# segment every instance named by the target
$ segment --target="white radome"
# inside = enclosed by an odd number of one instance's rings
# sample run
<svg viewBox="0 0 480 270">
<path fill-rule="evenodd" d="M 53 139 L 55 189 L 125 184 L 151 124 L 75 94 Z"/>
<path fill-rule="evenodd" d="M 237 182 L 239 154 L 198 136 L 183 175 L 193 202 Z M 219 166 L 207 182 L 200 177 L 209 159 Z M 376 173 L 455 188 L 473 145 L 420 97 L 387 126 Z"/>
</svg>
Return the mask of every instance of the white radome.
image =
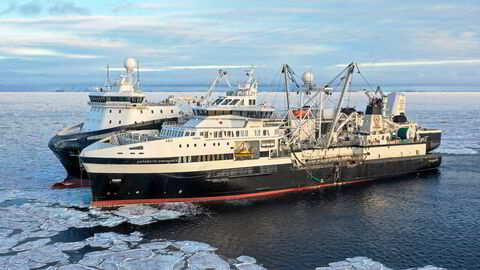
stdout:
<svg viewBox="0 0 480 270">
<path fill-rule="evenodd" d="M 137 61 L 133 58 L 129 57 L 130 58 L 125 59 L 124 63 L 124 67 L 129 71 L 132 71 L 136 69 L 138 64 L 137 65 Z"/>
<path fill-rule="evenodd" d="M 305 72 L 304 72 L 302 76 L 302 80 L 305 85 L 312 85 L 314 82 L 315 78 L 313 72 L 309 71 Z"/>
</svg>

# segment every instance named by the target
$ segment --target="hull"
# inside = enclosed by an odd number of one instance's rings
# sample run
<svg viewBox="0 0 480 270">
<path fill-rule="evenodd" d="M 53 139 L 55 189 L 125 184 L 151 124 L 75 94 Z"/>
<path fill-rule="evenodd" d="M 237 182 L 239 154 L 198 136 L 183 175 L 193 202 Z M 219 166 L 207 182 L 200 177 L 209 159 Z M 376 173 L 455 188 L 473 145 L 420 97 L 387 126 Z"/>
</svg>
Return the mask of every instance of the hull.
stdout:
<svg viewBox="0 0 480 270">
<path fill-rule="evenodd" d="M 88 179 L 88 174 L 80 164 L 80 161 L 78 156 L 83 149 L 92 144 L 115 133 L 131 130 L 161 129 L 163 123 L 167 121 L 178 121 L 177 117 L 173 118 L 169 118 L 158 120 L 147 121 L 140 123 L 130 125 L 120 126 L 113 128 L 94 131 L 81 133 L 69 134 L 65 135 L 57 134 L 49 141 L 48 145 L 51 150 L 60 161 L 67 172 L 66 180 L 77 184 L 78 180 Z M 82 186 L 89 186 L 89 181 L 82 181 Z M 62 184 L 60 184 L 55 187 L 62 188 Z M 72 187 L 67 185 L 63 187 Z"/>
<path fill-rule="evenodd" d="M 341 164 L 335 163 L 312 166 L 308 166 L 308 169 L 298 168 L 290 164 L 274 165 L 189 173 L 173 173 L 169 174 L 153 173 L 120 174 L 116 173 L 88 173 L 92 184 L 92 207 L 104 207 L 131 204 L 151 204 L 167 202 L 187 202 L 219 201 L 235 199 L 242 199 L 279 194 L 290 192 L 314 189 L 346 184 L 350 184 L 383 179 L 407 174 L 435 169 L 441 164 L 441 156 L 436 154 L 429 154 L 424 156 L 403 158 L 396 158 Z"/>
<path fill-rule="evenodd" d="M 425 131 L 421 131 L 419 132 L 420 138 L 426 138 L 427 146 L 427 152 L 433 151 L 434 150 L 440 146 L 441 142 L 441 131 L 439 130 L 427 130 Z"/>
</svg>

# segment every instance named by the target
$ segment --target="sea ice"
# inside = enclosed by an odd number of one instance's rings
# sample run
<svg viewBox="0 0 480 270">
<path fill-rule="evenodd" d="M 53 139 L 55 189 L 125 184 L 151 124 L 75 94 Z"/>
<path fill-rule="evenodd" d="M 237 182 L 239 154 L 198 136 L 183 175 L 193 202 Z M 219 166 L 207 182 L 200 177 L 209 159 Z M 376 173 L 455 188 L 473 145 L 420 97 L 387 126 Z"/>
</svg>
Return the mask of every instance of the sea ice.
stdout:
<svg viewBox="0 0 480 270">
<path fill-rule="evenodd" d="M 149 206 L 141 205 L 136 205 L 132 206 L 124 206 L 120 208 L 113 212 L 114 214 L 130 219 L 136 218 L 144 216 L 151 216 L 157 213 L 158 213 L 158 209 Z"/>
<path fill-rule="evenodd" d="M 267 269 L 261 266 L 256 264 L 246 263 L 242 263 L 240 264 L 236 264 L 235 267 L 239 270 L 265 270 Z"/>
<path fill-rule="evenodd" d="M 59 248 L 62 251 L 69 251 L 81 249 L 87 245 L 87 242 L 83 241 L 79 241 L 77 242 L 59 243 L 55 243 L 55 246 Z"/>
<path fill-rule="evenodd" d="M 225 261 L 218 256 L 218 255 L 207 252 L 202 251 L 202 252 L 197 253 L 192 256 L 188 259 L 188 265 L 190 268 L 197 269 L 207 269 L 211 268 L 216 269 L 230 269 L 230 265 Z"/>
<path fill-rule="evenodd" d="M 2 251 L 8 251 L 11 248 L 17 245 L 19 241 L 13 238 L 7 238 L 5 239 L 1 239 L 0 244 L 0 253 L 2 253 Z M 5 253 L 7 252 L 3 252 Z"/>
<path fill-rule="evenodd" d="M 165 220 L 175 219 L 183 215 L 183 213 L 178 211 L 168 210 L 159 210 L 157 214 L 152 215 L 153 218 L 160 221 Z"/>
<path fill-rule="evenodd" d="M 152 223 L 156 221 L 150 216 L 138 216 L 140 217 L 136 217 L 128 219 L 128 221 L 130 224 L 142 226 L 143 225 L 151 224 Z"/>
<path fill-rule="evenodd" d="M 56 262 L 62 262 L 67 260 L 69 256 L 66 254 L 62 253 L 60 249 L 53 245 L 47 245 L 31 250 L 22 253 L 30 259 L 37 262 L 46 264 Z"/>
<path fill-rule="evenodd" d="M 119 240 L 118 242 L 114 242 L 114 245 L 107 250 L 115 252 L 118 251 L 122 251 L 129 250 L 130 248 L 125 242 L 121 242 Z"/>
<path fill-rule="evenodd" d="M 419 270 L 447 270 L 443 268 L 434 267 L 436 266 L 426 265 L 428 266 L 421 267 L 416 269 Z"/>
<path fill-rule="evenodd" d="M 162 250 L 166 248 L 172 244 L 171 242 L 166 241 L 162 241 L 160 242 L 157 241 L 148 243 L 142 244 L 141 244 L 138 246 L 145 249 L 156 250 Z"/>
<path fill-rule="evenodd" d="M 248 256 L 243 255 L 238 257 L 237 256 L 236 260 L 243 263 L 255 264 L 257 262 L 255 258 Z"/>
<path fill-rule="evenodd" d="M 111 261 L 103 261 L 100 265 L 96 266 L 100 269 L 107 270 L 118 270 L 119 268 L 118 264 L 115 263 Z"/>
<path fill-rule="evenodd" d="M 134 270 L 139 269 L 137 270 L 154 269 L 162 269 L 166 270 L 173 269 L 177 269 L 185 264 L 182 256 L 164 255 L 158 255 L 150 258 L 141 259 L 137 260 L 129 260 L 121 264 L 122 268 Z"/>
<path fill-rule="evenodd" d="M 82 259 L 77 263 L 79 263 L 86 266 L 96 266 L 103 262 L 104 260 L 102 256 L 88 256 L 88 254 L 86 254 L 83 259 Z"/>
<path fill-rule="evenodd" d="M 45 238 L 54 236 L 58 234 L 58 232 L 45 230 L 40 230 L 38 231 L 33 232 L 28 236 L 31 238 Z"/>
<path fill-rule="evenodd" d="M 174 244 L 177 247 L 182 251 L 188 253 L 193 253 L 201 251 L 213 251 L 218 249 L 204 243 L 193 241 L 175 241 Z"/>
<path fill-rule="evenodd" d="M 107 227 L 114 227 L 119 225 L 125 222 L 126 220 L 126 219 L 122 217 L 112 216 L 110 217 L 109 217 L 105 220 L 99 222 L 99 225 Z"/>
<path fill-rule="evenodd" d="M 41 239 L 37 240 L 25 243 L 15 247 L 11 250 L 19 252 L 20 251 L 28 250 L 40 247 L 46 245 L 49 241 L 50 243 L 50 239 Z"/>
<path fill-rule="evenodd" d="M 85 240 L 89 243 L 89 244 L 91 247 L 95 247 L 108 248 L 112 245 L 113 241 L 110 239 L 105 239 L 94 236 L 95 237 L 90 237 Z"/>
<path fill-rule="evenodd" d="M 13 233 L 13 230 L 12 229 L 8 229 L 0 228 L 0 238 L 8 237 L 9 235 Z"/>
<path fill-rule="evenodd" d="M 89 267 L 79 264 L 73 264 L 69 265 L 62 266 L 57 270 L 96 270 L 93 268 Z"/>
</svg>

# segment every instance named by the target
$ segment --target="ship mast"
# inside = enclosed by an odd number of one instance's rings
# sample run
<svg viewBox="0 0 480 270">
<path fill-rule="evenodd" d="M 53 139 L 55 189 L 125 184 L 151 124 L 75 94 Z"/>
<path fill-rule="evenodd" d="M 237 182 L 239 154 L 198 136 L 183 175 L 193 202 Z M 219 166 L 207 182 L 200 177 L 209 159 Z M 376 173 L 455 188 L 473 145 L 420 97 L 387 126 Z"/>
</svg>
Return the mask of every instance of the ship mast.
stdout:
<svg viewBox="0 0 480 270">
<path fill-rule="evenodd" d="M 288 64 L 284 64 L 282 70 L 282 71 L 284 74 L 284 86 L 286 99 L 287 111 L 289 114 L 290 108 L 289 94 L 288 83 Z"/>
<path fill-rule="evenodd" d="M 346 73 L 344 85 L 341 93 L 339 101 L 336 108 L 335 113 L 334 120 L 331 126 L 327 141 L 326 147 L 327 149 L 330 145 L 332 141 L 335 130 L 335 128 L 337 124 L 339 119 L 345 93 L 347 92 L 349 87 L 350 87 L 353 73 L 356 66 L 356 64 L 352 62 L 346 69 Z"/>
<path fill-rule="evenodd" d="M 213 92 L 216 86 L 219 82 L 221 78 L 225 78 L 225 80 L 229 88 L 231 88 L 231 85 L 227 76 L 227 71 L 220 69 L 215 79 L 210 86 L 205 96 L 202 101 L 203 103 L 206 102 Z"/>
</svg>

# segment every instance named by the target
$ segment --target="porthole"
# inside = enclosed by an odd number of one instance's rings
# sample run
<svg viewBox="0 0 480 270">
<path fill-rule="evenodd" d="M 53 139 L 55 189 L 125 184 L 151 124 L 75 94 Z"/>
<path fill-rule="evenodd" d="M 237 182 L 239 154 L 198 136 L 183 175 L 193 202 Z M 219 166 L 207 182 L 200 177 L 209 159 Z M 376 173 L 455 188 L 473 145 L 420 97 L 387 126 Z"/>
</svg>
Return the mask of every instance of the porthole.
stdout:
<svg viewBox="0 0 480 270">
<path fill-rule="evenodd" d="M 195 147 L 198 145 L 194 144 L 194 148 Z"/>
<path fill-rule="evenodd" d="M 204 143 L 204 147 L 206 147 L 206 143 Z"/>
<path fill-rule="evenodd" d="M 112 110 L 109 110 L 109 113 L 112 113 Z"/>
<path fill-rule="evenodd" d="M 121 113 L 121 110 L 119 110 L 119 113 Z"/>
<path fill-rule="evenodd" d="M 186 145 L 188 149 L 189 145 L 189 144 Z"/>
<path fill-rule="evenodd" d="M 152 109 L 151 111 L 152 115 L 154 112 Z"/>
<path fill-rule="evenodd" d="M 180 148 L 183 146 L 180 144 L 179 147 Z"/>
<path fill-rule="evenodd" d="M 120 119 L 119 124 L 121 124 L 121 120 Z"/>
<path fill-rule="evenodd" d="M 141 114 L 143 114 L 143 110 L 140 110 Z"/>
<path fill-rule="evenodd" d="M 160 110 L 160 113 L 163 113 L 163 110 Z"/>
<path fill-rule="evenodd" d="M 112 122 L 112 120 L 110 120 L 109 123 L 110 125 Z"/>
<path fill-rule="evenodd" d="M 171 113 L 174 113 L 173 109 L 172 111 L 171 109 Z"/>
<path fill-rule="evenodd" d="M 217 144 L 213 143 L 213 147 L 214 146 Z"/>
</svg>

